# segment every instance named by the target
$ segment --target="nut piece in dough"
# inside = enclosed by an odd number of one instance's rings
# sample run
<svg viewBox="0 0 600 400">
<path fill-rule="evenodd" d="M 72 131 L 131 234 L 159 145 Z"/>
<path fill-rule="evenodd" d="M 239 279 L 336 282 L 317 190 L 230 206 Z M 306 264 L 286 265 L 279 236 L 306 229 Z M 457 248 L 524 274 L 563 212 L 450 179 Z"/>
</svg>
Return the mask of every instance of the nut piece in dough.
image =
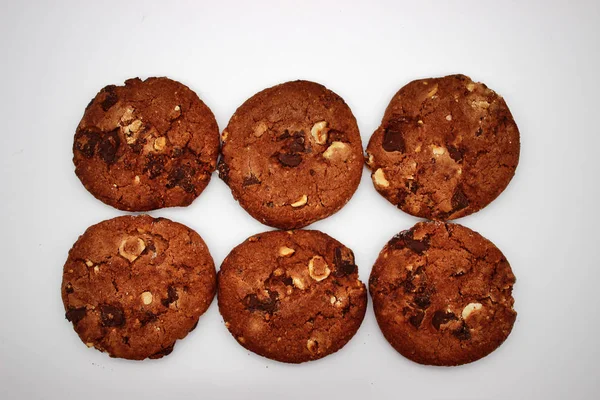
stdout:
<svg viewBox="0 0 600 400">
<path fill-rule="evenodd" d="M 376 185 L 382 187 L 389 187 L 389 181 L 386 179 L 385 174 L 382 168 L 378 168 L 375 172 L 372 177 L 373 180 Z"/>
<path fill-rule="evenodd" d="M 164 137 L 160 137 L 155 139 L 154 144 L 153 146 L 155 150 L 160 151 L 164 149 L 166 145 L 166 138 Z"/>
<path fill-rule="evenodd" d="M 141 238 L 131 237 L 123 239 L 119 247 L 119 254 L 128 260 L 128 261 L 133 262 L 143 252 L 146 247 L 145 242 Z"/>
<path fill-rule="evenodd" d="M 307 195 L 302 195 L 302 197 L 295 202 L 290 204 L 292 205 L 291 206 L 296 208 L 305 205 L 307 202 Z"/>
<path fill-rule="evenodd" d="M 295 250 L 291 248 L 284 246 L 283 246 L 279 248 L 279 255 L 283 257 L 294 254 L 295 252 Z"/>
<path fill-rule="evenodd" d="M 324 259 L 320 256 L 314 256 L 309 262 L 308 266 L 309 274 L 313 279 L 317 281 L 321 281 L 327 278 L 330 274 L 330 270 L 327 264 Z"/>
<path fill-rule="evenodd" d="M 312 339 L 309 339 L 307 342 L 307 348 L 312 354 L 316 354 L 318 351 L 318 342 Z"/>
<path fill-rule="evenodd" d="M 323 154 L 323 157 L 327 159 L 331 159 L 335 157 L 338 157 L 342 159 L 342 161 L 346 161 L 350 154 L 350 148 L 347 144 L 343 142 L 335 141 L 327 148 Z"/>
<path fill-rule="evenodd" d="M 152 293 L 148 291 L 141 293 L 141 299 L 143 303 L 143 304 L 148 305 L 152 303 L 153 299 Z"/>
<path fill-rule="evenodd" d="M 462 311 L 462 317 L 463 319 L 467 319 L 472 313 L 479 310 L 483 307 L 482 304 L 478 303 L 471 303 L 464 307 Z"/>
<path fill-rule="evenodd" d="M 260 137 L 268 130 L 268 126 L 264 123 L 266 122 L 261 121 L 261 122 L 257 124 L 254 130 L 254 136 L 259 137 Z"/>
<path fill-rule="evenodd" d="M 325 121 L 322 121 L 315 123 L 311 129 L 311 134 L 314 140 L 317 144 L 322 145 L 326 143 L 327 142 L 328 134 L 328 130 L 327 125 L 329 124 Z"/>
</svg>

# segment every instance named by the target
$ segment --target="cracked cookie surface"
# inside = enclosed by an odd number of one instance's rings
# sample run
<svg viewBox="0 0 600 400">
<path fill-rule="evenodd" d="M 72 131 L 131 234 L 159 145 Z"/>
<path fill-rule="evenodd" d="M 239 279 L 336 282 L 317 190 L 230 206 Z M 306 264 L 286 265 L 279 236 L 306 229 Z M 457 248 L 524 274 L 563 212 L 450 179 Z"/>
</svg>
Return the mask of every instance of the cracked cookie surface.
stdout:
<svg viewBox="0 0 600 400">
<path fill-rule="evenodd" d="M 411 215 L 434 220 L 449 220 L 465 216 L 480 210 L 495 199 L 506 187 L 514 175 L 519 160 L 520 142 L 519 131 L 503 98 L 483 84 L 474 82 L 464 75 L 454 75 L 441 78 L 417 80 L 409 83 L 397 92 L 386 109 L 381 125 L 373 134 L 368 144 L 366 163 L 371 170 L 373 183 L 377 191 L 392 203 Z"/>
<path fill-rule="evenodd" d="M 298 363 L 322 358 L 339 350 L 354 336 L 364 318 L 367 302 L 366 286 L 358 279 L 358 271 L 352 251 L 334 239 L 318 231 L 284 231 L 265 232 L 251 237 L 233 249 L 224 261 L 219 272 L 218 304 L 226 326 L 239 343 L 249 350 L 268 358 L 289 363 Z"/>
<path fill-rule="evenodd" d="M 247 212 L 264 224 L 283 229 L 301 228 L 335 213 L 349 201 L 358 186 L 361 177 L 363 160 L 361 139 L 356 121 L 350 109 L 338 95 L 316 83 L 305 81 L 295 81 L 278 85 L 259 92 L 238 108 L 222 135 L 222 155 L 219 165 L 219 175 L 230 188 L 234 197 Z"/>
<path fill-rule="evenodd" d="M 217 123 L 211 111 L 188 86 L 167 78 L 149 78 L 143 81 L 138 78 L 126 80 L 124 86 L 109 85 L 101 90 L 87 107 L 75 135 L 73 148 L 75 172 L 87 190 L 104 203 L 124 211 L 144 211 L 167 207 L 189 205 L 206 187 L 216 166 L 219 149 L 219 136 Z"/>
<path fill-rule="evenodd" d="M 81 340 L 87 345 L 106 352 L 112 357 L 140 360 L 147 358 L 160 358 L 171 353 L 176 340 L 184 338 L 196 325 L 200 316 L 208 309 L 216 290 L 216 273 L 212 258 L 204 242 L 198 234 L 184 225 L 163 218 L 155 219 L 149 216 L 122 216 L 91 226 L 75 243 L 64 266 L 61 292 L 67 320 L 71 321 Z"/>
<path fill-rule="evenodd" d="M 464 364 L 483 358 L 501 345 L 511 332 L 516 316 L 513 306 L 512 290 L 515 278 L 508 262 L 499 249 L 476 232 L 457 224 L 437 222 L 422 222 L 392 238 L 381 251 L 370 276 L 369 288 L 377 321 L 385 337 L 392 346 L 405 357 L 422 364 L 448 366 Z"/>
</svg>

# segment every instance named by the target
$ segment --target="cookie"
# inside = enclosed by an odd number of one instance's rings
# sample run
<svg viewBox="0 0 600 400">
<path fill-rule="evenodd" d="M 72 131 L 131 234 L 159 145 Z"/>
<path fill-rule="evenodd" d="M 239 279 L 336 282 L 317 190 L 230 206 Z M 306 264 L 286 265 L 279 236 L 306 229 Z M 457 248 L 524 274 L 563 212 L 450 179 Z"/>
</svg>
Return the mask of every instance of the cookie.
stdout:
<svg viewBox="0 0 600 400">
<path fill-rule="evenodd" d="M 411 215 L 434 220 L 452 220 L 478 211 L 494 200 L 506 187 L 514 175 L 519 160 L 520 142 L 519 131 L 503 98 L 483 84 L 474 82 L 464 75 L 453 75 L 441 78 L 416 80 L 403 87 L 393 98 L 386 110 L 381 125 L 373 134 L 367 148 L 367 165 L 371 170 L 373 183 L 378 192 L 392 203 Z"/>
<path fill-rule="evenodd" d="M 136 78 L 127 80 L 124 86 L 107 86 L 100 91 L 87 107 L 75 135 L 73 149 L 76 174 L 89 192 L 105 203 L 124 211 L 145 211 L 166 207 L 187 206 L 203 191 L 216 167 L 219 149 L 219 133 L 216 121 L 211 111 L 192 90 L 180 83 L 167 78 L 149 78 L 143 81 Z"/>
<path fill-rule="evenodd" d="M 219 165 L 219 176 L 230 188 L 234 197 L 247 212 L 264 224 L 283 229 L 300 228 L 333 214 L 346 204 L 357 188 L 362 174 L 362 145 L 357 123 L 350 109 L 340 97 L 323 86 L 316 83 L 305 81 L 296 81 L 278 85 L 257 93 L 237 109 L 222 134 L 222 155 Z"/>
<path fill-rule="evenodd" d="M 145 216 L 124 216 L 101 222 L 88 228 L 71 249 L 63 270 L 62 295 L 67 320 L 71 321 L 76 332 L 86 345 L 108 353 L 112 357 L 140 360 L 147 358 L 160 358 L 171 353 L 177 339 L 182 339 L 197 325 L 200 316 L 208 309 L 216 290 L 216 274 L 214 264 L 208 249 L 199 235 L 184 225 L 162 218 L 157 219 Z"/>
<path fill-rule="evenodd" d="M 438 222 L 421 222 L 393 237 L 381 251 L 370 275 L 369 288 L 378 324 L 389 343 L 404 356 L 420 364 L 451 366 L 472 362 L 486 356 L 500 346 L 511 332 L 516 316 L 513 306 L 512 290 L 515 279 L 508 261 L 492 243 L 477 233 L 461 225 Z"/>
<path fill-rule="evenodd" d="M 299 363 L 324 357 L 339 350 L 351 339 L 358 329 L 364 317 L 367 303 L 366 287 L 358 278 L 358 271 L 352 251 L 334 239 L 320 231 L 267 231 L 251 237 L 233 249 L 220 268 L 218 284 L 218 304 L 226 326 L 237 341 L 248 350 L 274 360 L 290 363 Z"/>
</svg>

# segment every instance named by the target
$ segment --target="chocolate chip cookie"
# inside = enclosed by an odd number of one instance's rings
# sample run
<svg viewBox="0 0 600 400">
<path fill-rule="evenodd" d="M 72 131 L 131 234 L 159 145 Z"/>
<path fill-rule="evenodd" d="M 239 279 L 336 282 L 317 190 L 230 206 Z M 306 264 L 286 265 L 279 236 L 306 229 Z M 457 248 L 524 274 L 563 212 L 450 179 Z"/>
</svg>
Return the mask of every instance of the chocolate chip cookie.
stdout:
<svg viewBox="0 0 600 400">
<path fill-rule="evenodd" d="M 219 272 L 218 304 L 226 326 L 238 342 L 247 349 L 270 359 L 291 363 L 299 363 L 324 357 L 342 348 L 355 334 L 364 318 L 367 302 L 366 288 L 359 278 L 352 251 L 334 239 L 318 231 L 300 231 L 278 231 L 265 232 L 251 237 L 233 249 L 224 261 Z"/>
<path fill-rule="evenodd" d="M 351 111 L 342 98 L 320 84 L 306 81 L 296 81 L 282 84 L 262 91 L 247 100 L 233 115 L 222 135 L 223 146 L 221 159 L 219 163 L 219 175 L 230 187 L 234 197 L 247 212 L 264 224 L 284 229 L 300 228 L 333 214 L 346 204 L 358 186 L 362 171 L 362 145 L 357 123 Z"/>
<path fill-rule="evenodd" d="M 519 131 L 503 98 L 483 84 L 474 82 L 464 75 L 454 75 L 441 78 L 416 80 L 403 87 L 393 98 L 386 110 L 381 125 L 372 136 L 367 148 L 367 165 L 372 171 L 372 178 L 375 188 L 389 201 L 411 215 L 436 220 L 449 220 L 465 216 L 480 210 L 495 199 L 506 187 L 514 175 L 519 160 L 520 142 Z"/>
<path fill-rule="evenodd" d="M 195 328 L 200 316 L 208 309 L 216 290 L 216 274 L 214 264 L 206 245 L 198 234 L 184 225 L 162 218 L 156 219 L 145 216 L 124 216 L 102 222 L 87 229 L 71 249 L 63 270 L 62 295 L 67 320 L 71 321 L 80 338 L 86 345 L 108 353 L 112 357 L 140 360 L 147 358 L 160 358 L 171 353 L 177 339 L 182 339 Z"/>
<path fill-rule="evenodd" d="M 492 243 L 477 233 L 461 225 L 438 222 L 420 222 L 409 230 L 401 232 L 389 241 L 381 252 L 370 275 L 369 288 L 373 301 L 376 318 L 385 337 L 396 350 L 409 359 L 422 364 L 448 366 L 465 364 L 486 356 L 502 344 L 511 331 L 517 315 L 513 308 L 512 290 L 515 279 L 508 261 Z"/>
<path fill-rule="evenodd" d="M 127 80 L 124 86 L 111 85 L 103 88 L 89 104 L 76 131 L 73 148 L 75 172 L 87 190 L 104 203 L 125 211 L 146 211 L 164 207 L 187 206 L 202 192 L 209 182 L 212 173 L 215 169 L 219 150 L 219 135 L 216 121 L 211 111 L 192 90 L 180 83 L 167 78 L 150 78 L 143 81 L 136 78 Z"/>
</svg>

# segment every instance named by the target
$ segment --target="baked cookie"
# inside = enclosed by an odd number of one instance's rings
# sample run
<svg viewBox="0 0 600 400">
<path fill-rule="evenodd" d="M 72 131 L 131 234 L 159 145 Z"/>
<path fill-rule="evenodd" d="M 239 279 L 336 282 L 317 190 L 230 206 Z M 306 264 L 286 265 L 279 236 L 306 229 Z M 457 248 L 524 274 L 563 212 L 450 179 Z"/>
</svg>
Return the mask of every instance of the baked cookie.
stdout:
<svg viewBox="0 0 600 400">
<path fill-rule="evenodd" d="M 234 197 L 247 212 L 264 224 L 283 229 L 300 228 L 333 214 L 346 204 L 358 186 L 362 171 L 362 145 L 357 123 L 351 111 L 342 98 L 319 84 L 306 81 L 296 81 L 282 84 L 259 92 L 238 108 L 222 135 L 222 155 L 219 165 L 219 175 L 230 187 Z"/>
<path fill-rule="evenodd" d="M 372 178 L 375 188 L 390 202 L 409 214 L 419 217 L 437 220 L 449 220 L 465 216 L 480 210 L 495 199 L 506 187 L 514 175 L 519 159 L 519 131 L 503 98 L 483 84 L 474 82 L 464 75 L 454 75 L 441 78 L 416 80 L 403 87 L 393 98 L 386 110 L 381 125 L 373 134 L 367 148 L 367 165 L 372 171 Z"/>
<path fill-rule="evenodd" d="M 501 252 L 489 241 L 477 233 L 460 225 L 438 222 L 420 222 L 408 231 L 403 231 L 390 240 L 380 253 L 371 273 L 369 287 L 378 323 L 386 339 L 402 355 L 420 364 L 448 366 L 464 364 L 477 360 L 489 354 L 504 342 L 511 331 L 516 317 L 513 305 L 512 289 L 515 279 L 508 262 Z"/>
<path fill-rule="evenodd" d="M 184 338 L 196 325 L 201 314 L 206 311 L 213 299 L 216 289 L 216 274 L 214 264 L 206 245 L 198 234 L 184 225 L 162 218 L 157 219 L 145 216 L 124 216 L 101 222 L 88 228 L 71 249 L 63 271 L 62 296 L 67 319 L 72 322 L 75 330 L 86 345 L 106 352 L 112 357 L 140 360 L 147 358 L 161 358 L 172 351 L 176 340 Z"/>
<path fill-rule="evenodd" d="M 124 86 L 108 86 L 101 90 L 87 107 L 75 135 L 73 148 L 75 172 L 87 190 L 104 203 L 124 211 L 146 211 L 164 207 L 187 206 L 202 192 L 209 182 L 212 173 L 215 169 L 219 150 L 219 139 L 218 126 L 212 113 L 193 91 L 181 83 L 165 78 L 149 78 L 143 81 L 136 78 L 127 80 Z"/>
<path fill-rule="evenodd" d="M 367 302 L 366 288 L 359 278 L 352 251 L 334 239 L 318 231 L 300 231 L 278 231 L 265 232 L 251 237 L 233 249 L 221 266 L 218 283 L 218 304 L 227 328 L 242 346 L 260 355 L 274 360 L 291 363 L 299 363 L 324 357 L 342 348 L 355 334 L 364 318 Z"/>
</svg>

